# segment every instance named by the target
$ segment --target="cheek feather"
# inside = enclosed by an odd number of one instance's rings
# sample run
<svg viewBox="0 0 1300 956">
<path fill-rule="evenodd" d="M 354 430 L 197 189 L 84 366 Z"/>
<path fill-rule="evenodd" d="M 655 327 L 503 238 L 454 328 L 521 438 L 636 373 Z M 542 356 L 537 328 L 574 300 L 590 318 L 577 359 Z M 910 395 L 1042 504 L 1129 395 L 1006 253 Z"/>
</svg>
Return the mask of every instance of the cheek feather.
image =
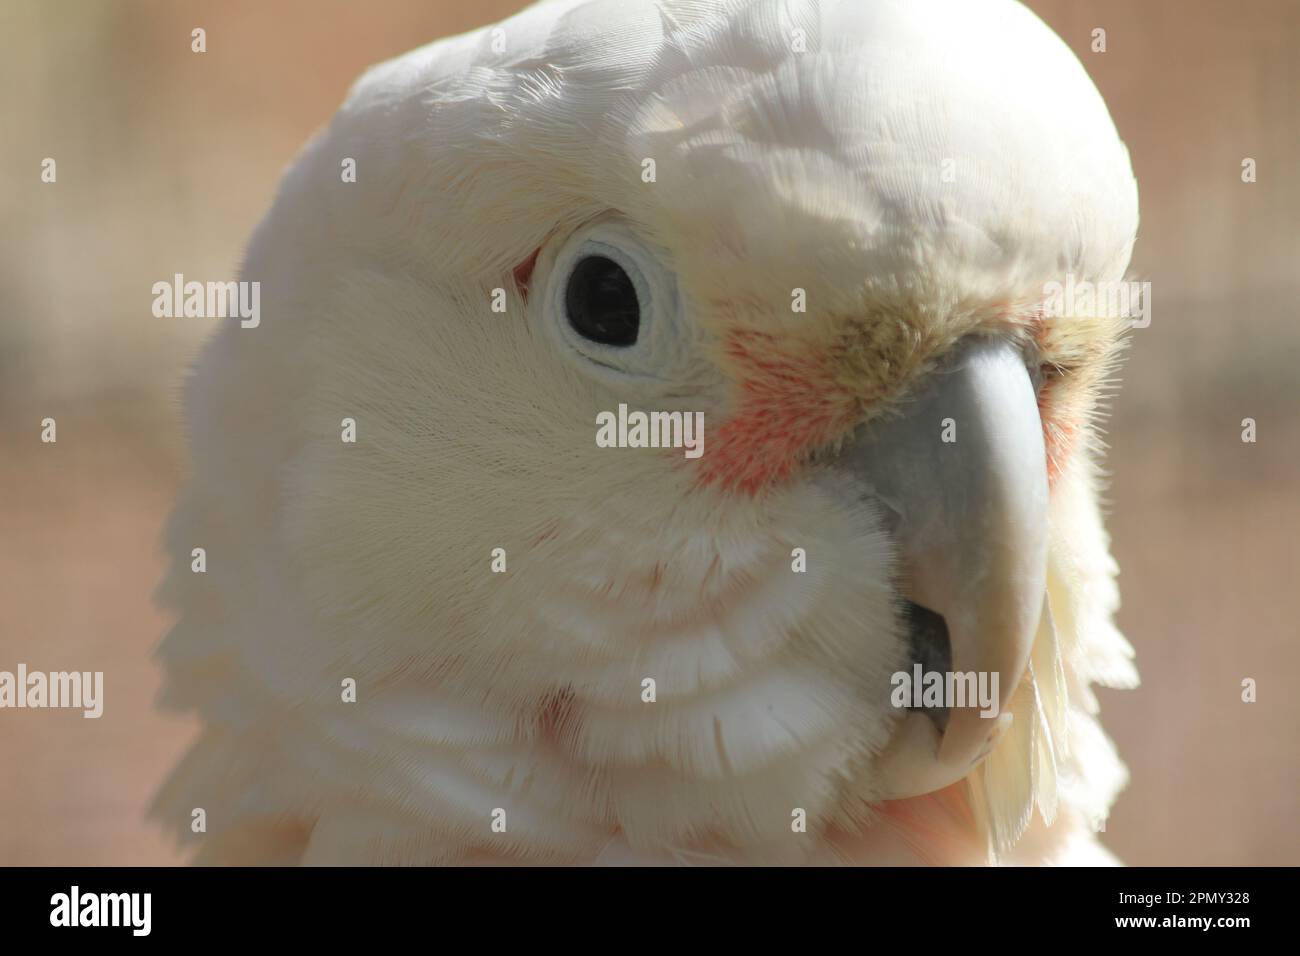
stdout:
<svg viewBox="0 0 1300 956">
<path fill-rule="evenodd" d="M 1064 469 L 1074 445 L 1078 430 L 1076 421 L 1061 414 L 1056 400 L 1062 383 L 1058 380 L 1045 382 L 1038 392 L 1038 406 L 1043 431 L 1049 487 L 1053 487 Z"/>
<path fill-rule="evenodd" d="M 742 369 L 739 401 L 735 411 L 712 436 L 710 450 L 702 461 L 701 483 L 753 495 L 770 484 L 785 479 L 809 452 L 830 442 L 854 425 L 857 416 L 854 398 L 836 386 L 833 364 L 815 349 L 793 354 L 782 352 L 775 335 L 743 330 L 732 335 L 725 354 Z"/>
<path fill-rule="evenodd" d="M 1065 469 L 1079 433 L 1081 418 L 1077 405 L 1065 391 L 1071 384 L 1065 378 L 1066 370 L 1049 360 L 1042 365 L 1043 382 L 1037 392 L 1037 403 L 1043 432 L 1049 488 L 1053 487 Z M 1040 355 L 1050 356 L 1057 351 L 1058 345 L 1051 340 L 1051 330 L 1041 307 L 1028 317 L 1027 327 Z"/>
</svg>

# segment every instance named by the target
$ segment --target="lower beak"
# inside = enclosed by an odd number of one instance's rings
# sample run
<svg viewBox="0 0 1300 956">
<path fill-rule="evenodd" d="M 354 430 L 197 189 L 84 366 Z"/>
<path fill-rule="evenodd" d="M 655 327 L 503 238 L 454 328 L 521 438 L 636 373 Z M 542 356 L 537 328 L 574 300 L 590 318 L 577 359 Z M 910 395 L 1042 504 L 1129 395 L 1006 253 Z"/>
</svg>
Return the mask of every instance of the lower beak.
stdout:
<svg viewBox="0 0 1300 956">
<path fill-rule="evenodd" d="M 963 707 L 949 701 L 945 724 L 915 710 L 906 712 L 878 765 L 886 798 L 899 798 L 939 790 L 967 776 L 1004 733 L 1012 720 L 1007 707 L 1026 666 L 1042 610 L 1045 592 L 1048 490 L 1042 429 L 1034 387 L 1020 350 L 1011 343 L 974 338 L 965 343 L 907 400 L 902 414 L 872 424 L 841 453 L 841 462 L 870 485 L 895 538 L 903 572 L 905 593 L 911 601 L 941 616 L 948 634 L 950 667 L 955 674 L 973 673 L 990 689 L 997 674 L 996 709 L 967 698 Z"/>
</svg>

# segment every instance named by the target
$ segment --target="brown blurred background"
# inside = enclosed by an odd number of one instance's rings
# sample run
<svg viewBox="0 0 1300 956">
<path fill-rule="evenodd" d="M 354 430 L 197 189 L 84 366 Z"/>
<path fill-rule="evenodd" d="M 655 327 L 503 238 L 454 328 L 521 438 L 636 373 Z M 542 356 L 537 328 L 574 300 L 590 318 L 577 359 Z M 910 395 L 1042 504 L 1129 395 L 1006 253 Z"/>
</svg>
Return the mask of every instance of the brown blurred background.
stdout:
<svg viewBox="0 0 1300 956">
<path fill-rule="evenodd" d="M 231 0 L 179 3 L 171 0 L 0 1 L 0 281 L 0 668 L 104 670 L 106 710 L 98 721 L 65 710 L 0 712 L 0 864 L 147 864 L 181 859 L 141 815 L 150 794 L 195 728 L 151 710 L 159 676 L 149 656 L 168 623 L 150 602 L 163 568 L 158 536 L 185 467 L 176 388 L 209 320 L 155 320 L 150 285 L 174 274 L 235 279 L 242 247 L 298 147 L 332 112 L 363 67 L 434 39 L 500 19 L 521 5 L 511 0 Z M 1300 0 L 1032 0 L 1029 4 L 1072 46 L 1098 84 L 1130 149 L 1142 193 L 1142 225 L 1133 268 L 1153 286 L 1153 324 L 1136 332 L 1110 426 L 1110 522 L 1125 600 L 1119 623 L 1136 647 L 1144 686 L 1134 692 L 1102 692 L 1105 722 L 1133 774 L 1104 835 L 1110 847 L 1131 864 L 1300 864 L 1300 698 L 1293 692 L 1300 673 L 1300 414 Z M 40 444 L 40 420 L 57 418 L 58 444 Z M 190 52 L 190 30 L 207 29 L 207 53 Z M 1241 703 L 1241 680 L 1258 681 L 1258 703 Z M 39 180 L 44 157 L 57 160 L 57 185 Z M 1245 417 L 1258 422 L 1258 443 L 1240 441 Z M 1258 183 L 1240 180 L 1245 156 L 1257 161 Z M 1107 30 L 1107 52 L 1089 51 L 1096 26 Z"/>
</svg>

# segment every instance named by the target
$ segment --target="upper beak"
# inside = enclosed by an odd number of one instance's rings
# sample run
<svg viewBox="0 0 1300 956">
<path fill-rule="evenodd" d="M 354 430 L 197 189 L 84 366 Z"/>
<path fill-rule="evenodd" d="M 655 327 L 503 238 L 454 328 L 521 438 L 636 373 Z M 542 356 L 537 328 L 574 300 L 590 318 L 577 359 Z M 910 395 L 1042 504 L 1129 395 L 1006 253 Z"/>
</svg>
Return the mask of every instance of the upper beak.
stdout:
<svg viewBox="0 0 1300 956">
<path fill-rule="evenodd" d="M 843 452 L 841 460 L 872 487 L 897 541 L 907 598 L 943 616 L 947 624 L 953 672 L 998 673 L 997 717 L 982 717 L 978 702 L 950 709 L 943 731 L 921 712 L 907 710 L 878 766 L 886 797 L 897 798 L 939 790 L 967 776 L 1007 729 L 1012 716 L 1006 708 L 1027 664 L 1045 598 L 1048 489 L 1042 428 L 1033 384 L 1020 349 L 1008 342 L 973 338 L 962 345 L 907 403 L 902 415 L 875 422 Z"/>
</svg>

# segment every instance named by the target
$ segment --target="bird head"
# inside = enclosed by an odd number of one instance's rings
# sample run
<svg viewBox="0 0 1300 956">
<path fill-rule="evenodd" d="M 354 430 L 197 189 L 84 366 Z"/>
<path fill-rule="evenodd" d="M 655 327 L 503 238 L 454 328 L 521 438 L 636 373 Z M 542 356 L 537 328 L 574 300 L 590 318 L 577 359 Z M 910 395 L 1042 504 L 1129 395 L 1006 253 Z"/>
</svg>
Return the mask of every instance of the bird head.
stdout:
<svg viewBox="0 0 1300 956">
<path fill-rule="evenodd" d="M 969 786 L 998 848 L 1013 845 L 1034 809 L 1053 817 L 1089 736 L 1090 680 L 1127 680 L 1126 646 L 1109 628 L 1113 575 L 1095 506 L 1093 415 L 1122 338 L 1123 318 L 1093 314 L 1052 317 L 1042 307 L 1047 282 L 1120 280 L 1136 235 L 1138 198 L 1126 151 L 1095 88 L 1068 47 L 1016 2 L 560 1 L 372 68 L 295 165 L 250 248 L 244 278 L 262 281 L 263 322 L 257 330 L 226 329 L 206 351 L 190 390 L 196 477 L 172 533 L 183 556 L 198 533 L 226 543 L 240 566 L 176 584 L 182 609 L 220 603 L 228 634 L 188 613 L 169 643 L 174 694 L 224 721 L 238 698 L 249 712 L 316 714 L 317 733 L 347 751 L 324 691 L 351 675 L 369 702 L 347 718 L 369 762 L 414 736 L 429 771 L 382 805 L 385 824 L 412 814 L 445 845 L 491 846 L 484 807 L 509 807 L 517 853 L 578 857 L 616 830 L 637 848 L 770 847 L 789 841 L 794 807 L 821 829 L 859 825 L 882 802 Z M 995 707 L 898 708 L 890 680 L 915 666 L 1000 675 Z M 620 408 L 703 416 L 702 452 L 598 445 L 597 422 Z M 222 646 L 225 682 L 186 681 L 186 647 Z M 285 778 L 286 806 L 310 792 Z M 355 421 L 356 442 L 340 441 L 341 419 Z"/>
</svg>

